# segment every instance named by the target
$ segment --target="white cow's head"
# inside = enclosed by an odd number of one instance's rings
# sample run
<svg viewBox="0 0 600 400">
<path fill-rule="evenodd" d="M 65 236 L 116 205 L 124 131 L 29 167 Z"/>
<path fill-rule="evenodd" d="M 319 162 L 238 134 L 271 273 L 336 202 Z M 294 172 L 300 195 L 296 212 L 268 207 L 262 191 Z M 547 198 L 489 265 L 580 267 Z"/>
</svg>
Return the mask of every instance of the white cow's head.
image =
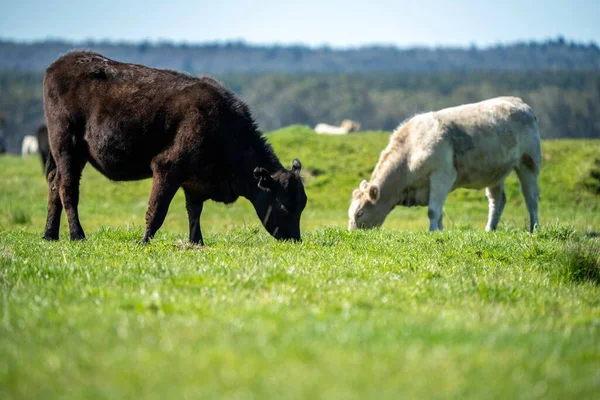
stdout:
<svg viewBox="0 0 600 400">
<path fill-rule="evenodd" d="M 359 131 L 361 125 L 357 122 L 350 120 L 346 119 L 341 122 L 340 127 L 345 129 L 349 132 Z"/>
<path fill-rule="evenodd" d="M 355 189 L 352 194 L 352 200 L 348 211 L 349 221 L 349 230 L 374 228 L 382 225 L 390 209 L 387 205 L 380 201 L 381 194 L 381 190 L 379 186 L 363 180 L 358 189 Z"/>
</svg>

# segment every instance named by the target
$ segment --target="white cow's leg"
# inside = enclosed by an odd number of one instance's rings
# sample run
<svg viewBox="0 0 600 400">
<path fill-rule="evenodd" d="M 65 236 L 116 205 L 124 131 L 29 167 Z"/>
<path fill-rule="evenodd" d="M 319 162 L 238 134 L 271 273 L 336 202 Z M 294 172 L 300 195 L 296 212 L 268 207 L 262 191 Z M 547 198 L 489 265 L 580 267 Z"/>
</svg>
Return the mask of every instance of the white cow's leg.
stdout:
<svg viewBox="0 0 600 400">
<path fill-rule="evenodd" d="M 430 185 L 428 207 L 428 215 L 430 222 L 429 231 L 434 231 L 443 228 L 442 219 L 444 203 L 453 186 L 456 179 L 456 171 L 454 169 L 446 171 L 438 171 L 432 174 L 430 178 Z"/>
<path fill-rule="evenodd" d="M 539 198 L 538 175 L 538 171 L 532 171 L 532 168 L 528 165 L 521 165 L 516 170 L 521 186 L 521 190 L 525 200 L 530 218 L 530 232 L 533 232 L 534 228 L 538 225 L 538 202 Z"/>
<path fill-rule="evenodd" d="M 495 185 L 486 188 L 486 195 L 488 199 L 489 207 L 489 211 L 487 224 L 485 230 L 487 231 L 491 231 L 495 230 L 498 224 L 502 214 L 504 208 L 506 203 L 506 197 L 504 189 L 504 181 L 502 181 Z"/>
</svg>

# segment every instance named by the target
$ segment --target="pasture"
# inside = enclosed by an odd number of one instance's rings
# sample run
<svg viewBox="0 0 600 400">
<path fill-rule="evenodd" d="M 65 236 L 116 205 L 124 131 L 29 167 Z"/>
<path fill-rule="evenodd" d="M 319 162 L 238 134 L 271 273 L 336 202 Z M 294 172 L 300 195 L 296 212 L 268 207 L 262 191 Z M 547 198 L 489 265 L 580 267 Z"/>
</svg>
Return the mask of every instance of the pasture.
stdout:
<svg viewBox="0 0 600 400">
<path fill-rule="evenodd" d="M 302 244 L 276 242 L 262 227 L 249 202 L 242 198 L 231 207 L 207 202 L 201 220 L 206 248 L 187 244 L 187 218 L 182 192 L 178 193 L 170 207 L 166 222 L 149 245 L 140 245 L 151 181 L 112 183 L 87 165 L 82 177 L 80 217 L 88 239 L 81 243 L 70 243 L 64 214 L 58 243 L 41 240 L 46 213 L 47 188 L 38 157 L 0 156 L 0 398 L 276 398 L 595 398 L 600 390 L 600 194 L 600 183 L 593 171 L 600 168 L 600 141 L 544 141 L 541 179 L 540 228 L 534 235 L 527 234 L 528 215 L 514 175 L 506 183 L 507 204 L 497 232 L 484 233 L 488 205 L 483 191 L 460 190 L 451 194 L 444 209 L 445 231 L 429 234 L 426 208 L 395 208 L 381 230 L 346 232 L 349 195 L 362 179 L 368 178 L 390 134 L 374 132 L 341 137 L 319 136 L 306 127 L 293 126 L 268 135 L 284 166 L 296 156 L 302 161 L 308 204 L 302 218 Z"/>
</svg>

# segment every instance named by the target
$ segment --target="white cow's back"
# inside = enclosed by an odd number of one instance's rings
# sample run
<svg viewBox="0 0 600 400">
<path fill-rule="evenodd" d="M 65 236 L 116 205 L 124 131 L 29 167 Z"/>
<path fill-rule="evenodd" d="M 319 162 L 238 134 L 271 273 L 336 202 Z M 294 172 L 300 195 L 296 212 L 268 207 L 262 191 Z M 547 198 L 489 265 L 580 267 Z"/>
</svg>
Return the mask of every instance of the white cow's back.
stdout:
<svg viewBox="0 0 600 400">
<path fill-rule="evenodd" d="M 314 129 L 317 134 L 341 135 L 344 135 L 349 133 L 349 131 L 346 127 L 334 126 L 322 123 L 316 125 Z"/>
</svg>

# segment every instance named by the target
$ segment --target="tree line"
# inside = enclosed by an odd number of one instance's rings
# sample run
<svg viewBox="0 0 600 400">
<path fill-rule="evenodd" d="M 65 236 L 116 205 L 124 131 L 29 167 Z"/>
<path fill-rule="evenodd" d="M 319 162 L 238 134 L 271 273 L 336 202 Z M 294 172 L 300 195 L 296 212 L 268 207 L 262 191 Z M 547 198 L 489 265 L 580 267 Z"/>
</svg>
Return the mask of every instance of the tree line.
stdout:
<svg viewBox="0 0 600 400">
<path fill-rule="evenodd" d="M 261 129 L 266 132 L 293 124 L 315 125 L 321 122 L 337 124 L 346 118 L 360 122 L 363 130 L 378 130 L 391 131 L 403 120 L 415 114 L 504 95 L 520 96 L 531 105 L 537 116 L 541 133 L 544 138 L 600 138 L 600 71 L 487 71 L 483 72 L 450 71 L 446 72 L 406 72 L 323 74 L 219 74 L 215 76 L 237 93 L 248 103 Z M 9 151 L 18 153 L 22 136 L 32 134 L 43 120 L 41 72 L 0 72 L 0 109 L 5 114 L 4 139 Z"/>
<path fill-rule="evenodd" d="M 600 48 L 594 43 L 580 43 L 570 42 L 561 37 L 540 42 L 523 42 L 479 48 L 475 46 L 467 47 L 422 47 L 400 48 L 393 46 L 366 46 L 351 48 L 309 47 L 305 46 L 249 45 L 242 42 L 233 42 L 196 44 L 161 42 L 157 43 L 147 42 L 138 43 L 95 41 L 80 42 L 50 41 L 23 43 L 7 40 L 0 40 L 0 70 L 42 71 L 60 55 L 74 49 L 92 50 L 114 59 L 197 74 L 204 73 L 332 73 L 398 71 L 528 71 L 551 70 L 600 70 Z"/>
</svg>

